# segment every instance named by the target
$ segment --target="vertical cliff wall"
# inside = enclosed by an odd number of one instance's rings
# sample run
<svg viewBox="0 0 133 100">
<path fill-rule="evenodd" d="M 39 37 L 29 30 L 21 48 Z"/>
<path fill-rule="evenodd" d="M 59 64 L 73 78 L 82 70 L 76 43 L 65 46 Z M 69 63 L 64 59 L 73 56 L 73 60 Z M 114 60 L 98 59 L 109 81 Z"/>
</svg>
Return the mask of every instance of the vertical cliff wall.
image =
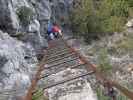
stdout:
<svg viewBox="0 0 133 100">
<path fill-rule="evenodd" d="M 0 100 L 15 100 L 26 92 L 27 88 L 29 85 L 32 77 L 35 72 L 36 68 L 35 68 L 38 62 L 36 55 L 38 53 L 40 53 L 43 48 L 47 46 L 47 42 L 43 36 L 43 34 L 47 34 L 46 33 L 47 24 L 50 18 L 51 14 L 50 10 L 51 10 L 49 3 L 49 0 L 0 0 L 0 51 L 0 93 L 5 91 L 9 89 L 8 96 L 3 96 L 0 94 Z M 39 22 L 42 22 L 43 20 L 43 25 Z M 13 90 L 15 90 L 15 93 L 12 91 Z M 43 31 L 40 29 L 44 29 Z M 10 92 L 11 89 L 12 92 Z M 44 27 L 39 27 L 42 26 Z"/>
</svg>

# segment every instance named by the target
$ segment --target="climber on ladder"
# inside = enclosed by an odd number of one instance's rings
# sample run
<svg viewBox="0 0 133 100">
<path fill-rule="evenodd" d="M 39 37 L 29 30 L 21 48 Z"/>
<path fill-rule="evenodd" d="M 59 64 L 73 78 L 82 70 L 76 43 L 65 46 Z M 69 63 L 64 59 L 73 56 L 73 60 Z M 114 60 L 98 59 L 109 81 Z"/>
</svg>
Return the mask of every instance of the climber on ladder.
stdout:
<svg viewBox="0 0 133 100">
<path fill-rule="evenodd" d="M 55 38 L 60 38 L 58 37 L 63 35 L 62 34 L 61 30 L 57 24 L 55 22 L 53 25 L 52 31 L 54 34 Z"/>
<path fill-rule="evenodd" d="M 55 23 L 53 23 L 53 24 L 49 22 L 47 31 L 48 39 L 49 40 L 55 40 L 53 39 L 60 37 L 58 36 L 62 36 L 62 34 L 61 30 L 57 24 Z"/>
</svg>

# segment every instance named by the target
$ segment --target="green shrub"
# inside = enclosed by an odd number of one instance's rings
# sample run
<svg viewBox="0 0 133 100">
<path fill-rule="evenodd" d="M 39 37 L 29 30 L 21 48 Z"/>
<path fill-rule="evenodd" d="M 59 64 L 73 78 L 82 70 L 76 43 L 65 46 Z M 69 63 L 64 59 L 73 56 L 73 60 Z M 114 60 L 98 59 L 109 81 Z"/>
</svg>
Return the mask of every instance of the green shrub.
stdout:
<svg viewBox="0 0 133 100">
<path fill-rule="evenodd" d="M 49 100 L 48 97 L 44 96 L 44 93 L 42 89 L 38 89 L 34 95 L 33 94 L 32 100 Z"/>
<path fill-rule="evenodd" d="M 109 34 L 115 32 L 119 32 L 123 31 L 123 28 L 128 18 L 128 17 L 132 16 L 131 4 L 128 2 L 133 2 L 129 0 L 82 0 L 80 5 L 75 9 L 72 12 L 70 18 L 71 22 L 71 26 L 74 33 L 77 33 L 79 34 L 77 35 L 83 36 L 87 42 L 91 39 L 89 38 L 93 39 L 96 37 L 107 35 L 111 35 Z"/>
<path fill-rule="evenodd" d="M 101 25 L 101 30 L 102 30 L 106 33 L 120 32 L 123 31 L 123 25 L 125 24 L 125 20 L 127 20 L 123 17 L 111 16 L 111 17 L 106 20 L 105 20 L 102 22 L 101 23 L 102 27 Z"/>
<path fill-rule="evenodd" d="M 133 7 L 133 0 L 127 0 L 128 3 L 130 7 Z"/>
<path fill-rule="evenodd" d="M 98 100 L 110 100 L 112 99 L 108 96 L 104 95 L 103 91 L 101 90 L 103 89 L 97 88 L 96 92 L 97 94 Z M 116 100 L 129 100 L 126 96 L 119 94 L 117 94 Z"/>
<path fill-rule="evenodd" d="M 117 52 L 121 53 L 119 54 L 131 53 L 132 55 L 133 49 L 133 35 L 129 35 L 124 37 L 119 41 L 114 45 L 114 46 Z"/>
<path fill-rule="evenodd" d="M 99 100 L 109 100 L 109 97 L 108 97 L 104 95 L 102 90 L 99 88 L 98 87 L 96 91 L 98 99 Z"/>
<path fill-rule="evenodd" d="M 108 55 L 107 49 L 104 48 L 100 50 L 99 53 L 98 59 L 99 63 L 99 67 L 98 67 L 100 71 L 106 74 L 106 73 L 109 74 L 111 72 L 112 66 L 110 63 L 110 61 Z"/>
<path fill-rule="evenodd" d="M 33 16 L 33 12 L 31 8 L 24 6 L 23 6 L 19 8 L 18 7 L 17 14 L 20 21 L 23 25 L 28 25 L 29 24 L 31 19 Z"/>
</svg>

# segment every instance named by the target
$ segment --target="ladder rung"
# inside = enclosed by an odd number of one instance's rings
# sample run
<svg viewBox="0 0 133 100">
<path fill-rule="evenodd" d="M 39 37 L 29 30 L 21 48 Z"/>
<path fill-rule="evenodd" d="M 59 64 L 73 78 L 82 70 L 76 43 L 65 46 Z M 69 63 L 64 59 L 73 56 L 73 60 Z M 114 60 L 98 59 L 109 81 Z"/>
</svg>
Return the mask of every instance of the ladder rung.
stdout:
<svg viewBox="0 0 133 100">
<path fill-rule="evenodd" d="M 72 53 L 69 54 L 64 56 L 57 59 L 56 58 L 54 59 L 49 60 L 47 63 L 50 63 L 55 62 L 61 60 L 62 60 L 69 57 L 76 56 L 75 53 L 70 54 Z"/>
<path fill-rule="evenodd" d="M 78 64 L 73 66 L 67 67 L 73 69 L 83 65 L 86 65 L 84 64 Z M 44 78 L 56 73 L 59 73 L 57 72 L 53 73 L 52 73 L 42 76 L 40 77 L 43 78 Z M 62 70 L 61 69 L 61 71 L 62 71 Z"/>
<path fill-rule="evenodd" d="M 90 75 L 94 73 L 94 71 L 90 71 L 90 72 L 80 75 L 77 76 L 72 78 L 61 81 L 55 83 L 47 86 L 42 89 L 44 90 L 58 85 L 63 84 L 76 79 Z"/>
<path fill-rule="evenodd" d="M 64 46 L 60 46 L 58 47 L 52 48 L 48 50 L 48 52 L 52 52 L 60 49 L 65 49 L 69 47 Z"/>
<path fill-rule="evenodd" d="M 64 64 L 64 63 L 73 61 L 79 59 L 79 57 L 78 57 L 71 59 L 61 62 L 54 64 L 46 68 L 49 68 L 60 65 L 60 64 Z"/>
<path fill-rule="evenodd" d="M 68 51 L 66 52 L 65 52 L 58 54 L 57 55 L 48 57 L 47 60 L 60 56 L 70 53 L 69 54 L 72 52 Z"/>
<path fill-rule="evenodd" d="M 50 52 L 49 55 L 55 55 L 59 54 L 63 52 L 69 51 L 68 47 L 67 49 L 60 50 L 56 52 L 52 52 L 54 53 Z"/>
</svg>

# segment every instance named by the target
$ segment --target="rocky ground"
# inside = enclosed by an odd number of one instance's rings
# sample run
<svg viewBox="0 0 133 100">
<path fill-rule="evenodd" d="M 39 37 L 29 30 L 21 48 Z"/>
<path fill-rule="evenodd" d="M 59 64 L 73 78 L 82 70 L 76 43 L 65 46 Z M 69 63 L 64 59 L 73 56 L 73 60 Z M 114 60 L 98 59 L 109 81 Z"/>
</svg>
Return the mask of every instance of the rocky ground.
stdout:
<svg viewBox="0 0 133 100">
<path fill-rule="evenodd" d="M 22 42 L 9 36 L 7 33 L 2 33 L 4 32 L 0 31 L 0 66 L 0 100 L 7 100 L 7 98 L 11 98 L 15 95 L 17 96 L 22 95 L 26 92 L 25 91 L 30 84 L 30 80 L 32 77 L 30 76 L 34 75 L 34 69 L 36 66 L 36 65 L 38 62 L 37 58 L 34 56 L 32 55 L 35 55 L 35 51 L 34 50 L 30 45 L 22 43 Z M 6 91 L 8 92 L 3 92 Z M 6 95 L 7 94 L 9 95 Z M 6 97 L 3 97 L 4 96 Z"/>
<path fill-rule="evenodd" d="M 111 65 L 110 73 L 111 74 L 106 74 L 106 70 L 107 72 L 108 73 L 108 69 L 103 69 L 105 73 L 110 79 L 118 81 L 121 84 L 129 89 L 133 90 L 132 84 L 133 84 L 133 50 L 133 45 L 132 47 L 133 39 L 132 35 L 133 36 L 132 32 L 128 33 L 127 31 L 124 33 L 115 33 L 114 35 L 102 38 L 96 42 L 92 42 L 92 43 L 93 44 L 89 45 L 84 44 L 81 40 L 82 45 L 79 48 L 82 54 L 86 55 L 91 62 L 98 65 L 98 67 L 100 67 L 100 63 L 103 63 L 104 67 L 105 66 Z M 101 60 L 103 58 L 99 58 L 99 56 L 100 56 L 105 56 L 108 60 L 109 61 Z M 103 49 L 106 49 L 106 51 L 105 53 Z"/>
</svg>

